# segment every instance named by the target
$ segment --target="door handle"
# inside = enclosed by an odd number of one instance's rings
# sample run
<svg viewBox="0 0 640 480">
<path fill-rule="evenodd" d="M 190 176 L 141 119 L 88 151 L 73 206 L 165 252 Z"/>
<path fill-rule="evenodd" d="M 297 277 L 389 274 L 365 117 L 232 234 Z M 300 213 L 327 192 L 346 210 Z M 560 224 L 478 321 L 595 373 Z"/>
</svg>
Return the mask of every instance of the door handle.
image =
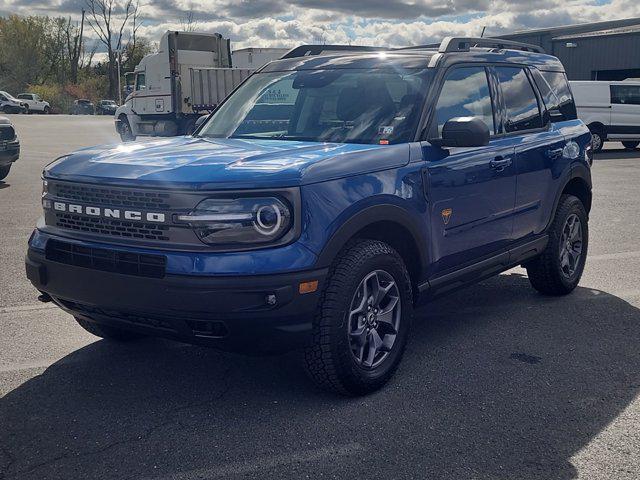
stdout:
<svg viewBox="0 0 640 480">
<path fill-rule="evenodd" d="M 559 158 L 562 157 L 564 149 L 562 148 L 555 148 L 557 149 L 553 149 L 547 150 L 546 154 L 549 159 L 554 160 Z"/>
<path fill-rule="evenodd" d="M 493 159 L 490 163 L 491 168 L 497 171 L 497 172 L 501 172 L 505 170 L 506 168 L 512 164 L 512 159 L 499 156 Z"/>
</svg>

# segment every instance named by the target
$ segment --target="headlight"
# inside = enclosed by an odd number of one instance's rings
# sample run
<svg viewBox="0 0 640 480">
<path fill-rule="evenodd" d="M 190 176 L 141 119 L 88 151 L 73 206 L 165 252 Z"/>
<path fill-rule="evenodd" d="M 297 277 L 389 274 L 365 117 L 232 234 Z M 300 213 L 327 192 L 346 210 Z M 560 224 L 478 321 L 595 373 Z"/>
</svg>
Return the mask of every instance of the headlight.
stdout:
<svg viewBox="0 0 640 480">
<path fill-rule="evenodd" d="M 293 214 L 291 208 L 286 200 L 275 197 L 268 197 L 225 198 L 213 198 L 204 200 L 191 213 L 184 215 L 177 215 L 176 220 L 180 222 L 189 223 L 202 242 L 212 245 L 260 245 L 274 243 L 281 239 L 293 228 Z"/>
</svg>

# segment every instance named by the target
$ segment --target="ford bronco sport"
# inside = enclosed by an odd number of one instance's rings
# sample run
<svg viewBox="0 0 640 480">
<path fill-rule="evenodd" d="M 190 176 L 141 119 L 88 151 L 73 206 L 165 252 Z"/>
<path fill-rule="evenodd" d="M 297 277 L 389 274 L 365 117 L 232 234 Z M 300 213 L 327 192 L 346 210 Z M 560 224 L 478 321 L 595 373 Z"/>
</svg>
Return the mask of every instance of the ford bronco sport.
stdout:
<svg viewBox="0 0 640 480">
<path fill-rule="evenodd" d="M 319 385 L 349 395 L 365 394 L 383 386 L 397 368 L 409 337 L 415 304 L 522 264 L 526 267 L 532 286 L 546 295 L 571 293 L 580 280 L 587 256 L 592 154 L 589 129 L 579 120 L 561 63 L 535 46 L 493 39 L 447 38 L 439 45 L 390 50 L 339 46 L 302 46 L 250 76 L 191 136 L 85 149 L 58 159 L 44 169 L 43 216 L 30 239 L 26 265 L 28 277 L 41 293 L 40 300 L 53 302 L 74 316 L 82 327 L 100 337 L 123 341 L 151 335 L 249 353 L 301 349 L 308 373 Z"/>
</svg>

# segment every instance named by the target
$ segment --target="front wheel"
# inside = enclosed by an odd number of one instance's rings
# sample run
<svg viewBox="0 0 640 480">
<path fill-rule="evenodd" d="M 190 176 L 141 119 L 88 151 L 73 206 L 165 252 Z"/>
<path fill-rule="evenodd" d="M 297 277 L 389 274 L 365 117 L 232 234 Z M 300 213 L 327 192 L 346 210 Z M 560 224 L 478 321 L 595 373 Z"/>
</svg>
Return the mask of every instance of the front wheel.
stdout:
<svg viewBox="0 0 640 480">
<path fill-rule="evenodd" d="M 535 289 L 544 294 L 551 295 L 565 295 L 574 290 L 578 284 L 582 275 L 586 261 L 588 246 L 588 220 L 587 213 L 583 204 L 577 197 L 570 195 L 562 195 L 552 224 L 549 233 L 549 241 L 544 251 L 540 256 L 525 264 L 530 282 Z"/>
<path fill-rule="evenodd" d="M 109 340 L 121 342 L 134 341 L 145 337 L 144 335 L 122 329 L 117 327 L 95 323 L 76 317 L 75 318 L 78 324 L 88 332 L 96 336 Z"/>
<path fill-rule="evenodd" d="M 123 142 L 135 141 L 136 137 L 133 133 L 130 125 L 127 118 L 122 118 L 120 128 L 120 137 Z"/>
<path fill-rule="evenodd" d="M 603 148 L 605 140 L 605 135 L 600 131 L 593 131 L 592 134 L 592 147 L 594 152 L 600 152 Z"/>
<path fill-rule="evenodd" d="M 640 142 L 636 141 L 623 141 L 622 143 L 625 148 L 629 150 L 635 150 L 640 144 Z"/>
<path fill-rule="evenodd" d="M 336 260 L 330 271 L 314 321 L 312 341 L 304 350 L 304 363 L 310 378 L 322 388 L 347 395 L 363 395 L 381 388 L 392 376 L 400 363 L 406 344 L 413 314 L 411 281 L 403 260 L 395 250 L 383 242 L 371 240 L 361 240 L 346 247 Z"/>
<path fill-rule="evenodd" d="M 50 114 L 51 109 L 49 108 L 51 107 L 45 106 L 43 110 L 43 113 L 46 114 Z"/>
</svg>

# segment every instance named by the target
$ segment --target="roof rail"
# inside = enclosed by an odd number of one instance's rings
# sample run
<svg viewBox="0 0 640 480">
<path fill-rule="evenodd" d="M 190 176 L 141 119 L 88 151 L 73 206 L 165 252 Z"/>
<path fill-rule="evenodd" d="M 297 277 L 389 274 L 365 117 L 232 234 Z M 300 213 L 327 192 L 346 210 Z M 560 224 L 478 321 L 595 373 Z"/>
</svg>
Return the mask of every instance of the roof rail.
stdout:
<svg viewBox="0 0 640 480">
<path fill-rule="evenodd" d="M 325 52 L 338 51 L 378 51 L 387 50 L 389 49 L 384 47 L 364 46 L 338 45 L 304 45 L 294 48 L 280 58 L 284 59 L 302 57 L 307 56 L 318 55 Z"/>
<path fill-rule="evenodd" d="M 545 50 L 539 46 L 515 41 L 484 37 L 445 37 L 442 41 L 438 48 L 439 53 L 462 52 L 469 51 L 471 47 L 485 47 L 503 49 L 510 49 L 534 52 L 539 53 L 545 53 Z"/>
</svg>

